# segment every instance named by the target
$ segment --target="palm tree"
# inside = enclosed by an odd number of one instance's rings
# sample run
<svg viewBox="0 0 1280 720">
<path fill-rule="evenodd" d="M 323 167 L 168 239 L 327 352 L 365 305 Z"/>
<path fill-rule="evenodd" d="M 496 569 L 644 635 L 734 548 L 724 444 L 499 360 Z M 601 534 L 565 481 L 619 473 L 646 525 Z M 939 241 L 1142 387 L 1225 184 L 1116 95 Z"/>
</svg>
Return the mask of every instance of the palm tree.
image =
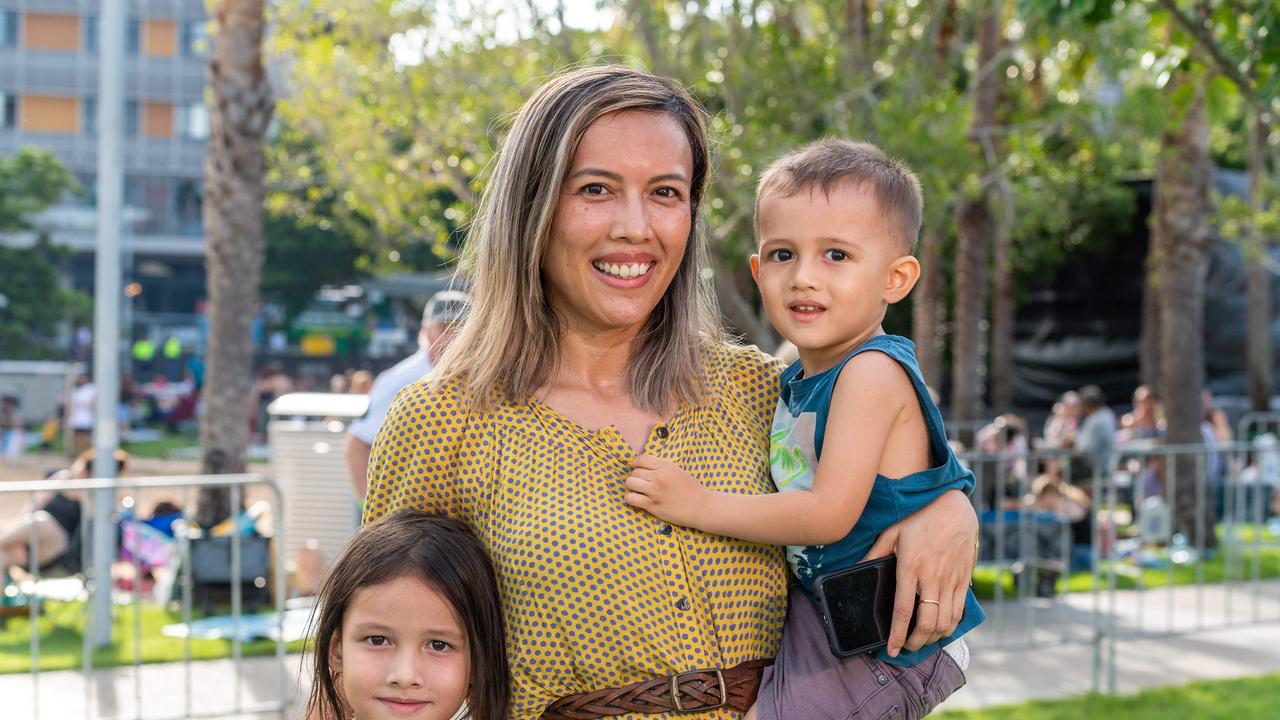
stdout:
<svg viewBox="0 0 1280 720">
<path fill-rule="evenodd" d="M 955 295 L 955 327 L 953 338 L 951 417 L 962 423 L 977 419 L 982 405 L 982 321 L 985 316 L 988 296 L 988 265 L 995 220 L 992 213 L 989 183 L 984 179 L 977 190 L 961 200 L 956 210 L 957 232 L 954 291 Z M 975 106 L 970 135 L 978 168 L 986 167 L 986 144 L 996 123 L 999 86 L 995 63 L 1001 39 L 1002 0 L 986 0 L 978 22 L 978 72 L 974 89 Z"/>
<path fill-rule="evenodd" d="M 243 472 L 247 466 L 248 420 L 250 413 L 253 351 L 250 325 L 259 305 L 259 285 L 264 247 L 264 138 L 275 106 L 261 55 L 265 20 L 264 0 L 220 0 L 216 12 L 217 30 L 209 70 L 211 91 L 210 132 L 206 154 L 203 220 L 205 234 L 209 329 L 204 394 L 205 409 L 200 423 L 203 474 Z M 201 491 L 196 521 L 207 528 L 232 514 L 228 489 L 208 489 Z"/>
<path fill-rule="evenodd" d="M 1170 445 L 1201 444 L 1201 389 L 1204 384 L 1204 309 L 1208 256 L 1209 184 L 1212 170 L 1209 158 L 1209 140 L 1203 77 L 1188 74 L 1169 84 L 1165 93 L 1175 103 L 1181 87 L 1193 83 L 1193 96 L 1185 108 L 1179 108 L 1162 134 L 1155 184 L 1153 242 L 1157 254 L 1159 278 L 1161 394 L 1165 403 L 1167 441 Z M 1197 473 L 1203 470 L 1194 456 L 1178 455 L 1165 469 L 1166 483 L 1176 477 L 1174 520 L 1176 529 L 1194 542 L 1211 548 L 1216 546 L 1211 504 L 1204 502 L 1202 523 L 1197 523 Z M 1200 526 L 1206 529 L 1203 537 L 1197 537 Z"/>
</svg>

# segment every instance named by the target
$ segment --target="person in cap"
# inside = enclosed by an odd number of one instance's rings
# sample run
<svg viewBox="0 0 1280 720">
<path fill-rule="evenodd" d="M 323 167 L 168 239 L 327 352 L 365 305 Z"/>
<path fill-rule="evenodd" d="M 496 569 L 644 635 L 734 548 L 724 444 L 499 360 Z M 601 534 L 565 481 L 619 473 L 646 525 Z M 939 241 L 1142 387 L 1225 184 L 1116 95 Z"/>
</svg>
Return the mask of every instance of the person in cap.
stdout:
<svg viewBox="0 0 1280 720">
<path fill-rule="evenodd" d="M 373 441 L 397 393 L 402 389 L 426 376 L 452 341 L 457 321 L 462 318 L 470 304 L 470 297 L 465 293 L 454 289 L 435 293 L 424 308 L 418 339 L 418 351 L 378 375 L 369 391 L 369 405 L 365 415 L 350 424 L 346 446 L 346 456 L 350 477 L 357 496 L 362 499 L 365 495 L 367 468 Z"/>
</svg>

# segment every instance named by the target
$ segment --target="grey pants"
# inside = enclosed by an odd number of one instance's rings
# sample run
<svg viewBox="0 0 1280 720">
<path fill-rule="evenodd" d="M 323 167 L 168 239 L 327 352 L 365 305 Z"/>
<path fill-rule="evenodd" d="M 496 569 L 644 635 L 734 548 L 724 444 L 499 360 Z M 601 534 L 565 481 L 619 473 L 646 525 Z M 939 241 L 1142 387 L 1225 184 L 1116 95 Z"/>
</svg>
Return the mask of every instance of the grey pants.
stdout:
<svg viewBox="0 0 1280 720">
<path fill-rule="evenodd" d="M 757 701 L 757 712 L 761 720 L 915 720 L 928 714 L 943 700 L 965 684 L 964 674 L 947 652 L 939 651 L 920 663 L 904 667 L 885 663 L 868 654 L 842 659 L 831 655 L 821 619 L 812 603 L 802 591 L 793 587 L 789 595 L 789 607 L 781 647 L 773 666 L 765 669 Z"/>
</svg>

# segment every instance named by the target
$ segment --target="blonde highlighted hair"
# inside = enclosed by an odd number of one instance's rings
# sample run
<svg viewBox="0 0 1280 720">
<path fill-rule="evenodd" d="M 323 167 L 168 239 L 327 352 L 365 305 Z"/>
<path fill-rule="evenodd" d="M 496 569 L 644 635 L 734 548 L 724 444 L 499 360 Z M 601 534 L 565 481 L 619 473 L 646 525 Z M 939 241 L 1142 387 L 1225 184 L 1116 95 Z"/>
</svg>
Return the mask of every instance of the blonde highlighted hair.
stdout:
<svg viewBox="0 0 1280 720">
<path fill-rule="evenodd" d="M 672 402 L 698 402 L 703 396 L 702 342 L 723 340 L 714 293 L 701 272 L 709 263 L 701 210 L 711 162 L 704 109 L 678 83 L 631 67 L 608 65 L 576 69 L 549 80 L 521 107 L 504 142 L 475 214 L 458 271 L 469 283 L 473 301 L 466 321 L 434 371 L 436 382 L 460 381 L 470 407 L 487 410 L 498 397 L 525 403 L 557 372 L 561 329 L 543 285 L 542 264 L 561 187 L 584 133 L 601 116 L 626 110 L 654 111 L 671 115 L 685 129 L 693 160 L 690 195 L 692 219 L 686 252 L 675 275 L 636 341 L 629 367 L 630 393 L 639 406 L 655 413 L 669 410 Z"/>
</svg>

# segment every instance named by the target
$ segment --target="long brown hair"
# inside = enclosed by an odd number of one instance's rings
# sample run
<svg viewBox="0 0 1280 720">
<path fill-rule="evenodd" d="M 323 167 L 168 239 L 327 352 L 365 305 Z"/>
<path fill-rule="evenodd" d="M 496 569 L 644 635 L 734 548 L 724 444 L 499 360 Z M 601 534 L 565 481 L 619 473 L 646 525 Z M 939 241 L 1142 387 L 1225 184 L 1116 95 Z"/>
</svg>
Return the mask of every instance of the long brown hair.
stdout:
<svg viewBox="0 0 1280 720">
<path fill-rule="evenodd" d="M 504 720 L 509 702 L 509 680 L 504 628 L 494 571 L 481 543 L 463 522 L 404 509 L 364 528 L 343 552 L 322 583 L 313 620 L 314 646 L 313 682 L 305 716 L 312 720 L 344 720 L 345 706 L 328 665 L 333 642 L 339 637 L 345 613 L 355 591 L 408 575 L 417 577 L 443 595 L 463 623 L 470 652 L 470 719 L 475 720 Z"/>
<path fill-rule="evenodd" d="M 681 402 L 696 402 L 703 397 L 702 343 L 708 339 L 723 341 L 718 308 L 712 288 L 703 271 L 710 267 L 701 209 L 711 164 L 705 110 L 675 81 L 622 65 L 582 67 L 554 78 L 538 89 L 519 111 L 502 146 L 472 224 L 458 270 L 473 294 L 472 309 L 458 336 L 434 369 L 438 383 L 461 377 L 469 405 L 485 410 L 497 395 L 524 403 L 558 368 L 560 327 L 544 290 L 541 267 L 561 186 L 583 135 L 599 117 L 625 110 L 648 110 L 670 115 L 682 126 L 690 144 L 693 162 L 690 194 L 692 219 L 686 252 L 673 279 L 638 338 L 629 366 L 629 389 L 637 405 L 654 412 L 666 412 L 673 397 Z"/>
</svg>

